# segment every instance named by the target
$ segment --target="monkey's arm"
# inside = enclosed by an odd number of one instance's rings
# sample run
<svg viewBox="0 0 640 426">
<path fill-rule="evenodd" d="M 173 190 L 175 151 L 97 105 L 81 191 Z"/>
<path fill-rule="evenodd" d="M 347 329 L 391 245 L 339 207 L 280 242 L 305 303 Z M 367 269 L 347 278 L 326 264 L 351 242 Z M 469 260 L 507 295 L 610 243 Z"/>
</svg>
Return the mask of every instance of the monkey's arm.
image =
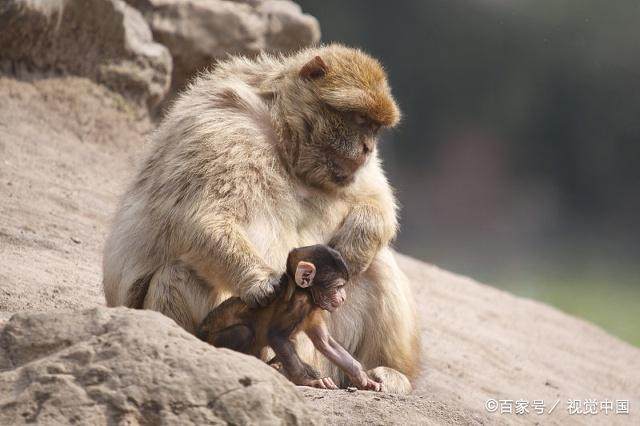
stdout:
<svg viewBox="0 0 640 426">
<path fill-rule="evenodd" d="M 373 170 L 367 178 L 367 185 L 355 183 L 356 187 L 352 191 L 351 208 L 341 226 L 330 240 L 329 245 L 339 251 L 345 260 L 352 275 L 358 275 L 367 269 L 380 249 L 388 244 L 395 236 L 397 232 L 396 204 L 391 190 L 380 170 Z"/>
<path fill-rule="evenodd" d="M 353 206 L 339 229 L 329 242 L 330 246 L 339 251 L 349 268 L 349 273 L 353 276 L 364 272 L 369 266 L 380 249 L 389 243 L 396 236 L 397 220 L 395 214 L 395 206 L 384 206 L 372 197 Z"/>
<path fill-rule="evenodd" d="M 381 385 L 368 376 L 359 362 L 330 335 L 323 320 L 315 320 L 312 324 L 307 327 L 305 331 L 317 349 L 334 364 L 344 371 L 354 385 L 360 389 L 380 391 Z"/>
<path fill-rule="evenodd" d="M 291 340 L 284 333 L 274 330 L 270 330 L 268 334 L 268 339 L 269 343 L 281 363 L 287 378 L 297 385 L 311 386 L 320 388 L 337 389 L 337 387 L 330 377 L 320 378 L 319 374 L 309 365 L 303 362 L 299 357 Z"/>
<path fill-rule="evenodd" d="M 216 217 L 201 215 L 202 220 L 186 229 L 195 230 L 186 240 L 193 243 L 182 259 L 196 270 L 198 274 L 211 282 L 225 285 L 232 291 L 238 294 L 243 301 L 252 307 L 267 305 L 276 295 L 281 275 L 269 267 L 259 255 L 247 237 L 243 229 L 230 214 L 218 213 Z"/>
</svg>

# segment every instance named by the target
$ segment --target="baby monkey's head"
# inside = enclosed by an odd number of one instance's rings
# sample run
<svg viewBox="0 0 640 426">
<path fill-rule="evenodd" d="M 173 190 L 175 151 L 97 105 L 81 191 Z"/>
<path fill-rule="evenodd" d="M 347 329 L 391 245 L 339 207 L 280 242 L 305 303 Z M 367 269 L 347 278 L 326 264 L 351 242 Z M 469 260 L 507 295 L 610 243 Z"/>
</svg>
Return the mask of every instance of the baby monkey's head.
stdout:
<svg viewBox="0 0 640 426">
<path fill-rule="evenodd" d="M 287 263 L 287 275 L 300 287 L 310 289 L 315 304 L 325 310 L 332 312 L 346 300 L 346 294 L 344 286 L 349 279 L 347 266 L 340 253 L 326 245 L 318 245 L 295 248 L 289 253 Z"/>
</svg>

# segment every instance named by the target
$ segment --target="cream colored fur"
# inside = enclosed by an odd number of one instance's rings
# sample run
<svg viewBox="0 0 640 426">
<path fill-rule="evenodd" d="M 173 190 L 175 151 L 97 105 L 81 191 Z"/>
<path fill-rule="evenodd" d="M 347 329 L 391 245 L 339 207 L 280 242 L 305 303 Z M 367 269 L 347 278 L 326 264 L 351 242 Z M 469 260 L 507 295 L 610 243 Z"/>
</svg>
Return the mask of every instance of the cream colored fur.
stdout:
<svg viewBox="0 0 640 426">
<path fill-rule="evenodd" d="M 327 59 L 330 67 L 353 50 L 339 46 L 304 50 L 289 58 L 263 55 L 255 60 L 233 58 L 197 78 L 175 104 L 154 135 L 149 155 L 120 205 L 104 250 L 104 290 L 108 306 L 126 305 L 131 285 L 142 277 L 149 276 L 144 307 L 165 313 L 191 332 L 210 310 L 230 295 L 239 295 L 246 300 L 258 299 L 270 291 L 268 284 L 283 272 L 290 248 L 330 242 L 342 252 L 354 276 L 348 285 L 346 305 L 327 318 L 333 336 L 367 368 L 387 366 L 414 378 L 417 371 L 419 346 L 413 301 L 407 280 L 398 267 L 388 245 L 397 232 L 396 203 L 376 153 L 358 172 L 355 181 L 345 188 L 331 190 L 310 186 L 294 176 L 290 163 L 295 122 L 288 128 L 283 125 L 283 111 L 315 102 L 314 93 L 298 81 L 297 71 L 315 54 Z M 299 339 L 300 356 L 337 380 L 343 379 L 333 367 L 314 351 L 307 337 Z"/>
</svg>

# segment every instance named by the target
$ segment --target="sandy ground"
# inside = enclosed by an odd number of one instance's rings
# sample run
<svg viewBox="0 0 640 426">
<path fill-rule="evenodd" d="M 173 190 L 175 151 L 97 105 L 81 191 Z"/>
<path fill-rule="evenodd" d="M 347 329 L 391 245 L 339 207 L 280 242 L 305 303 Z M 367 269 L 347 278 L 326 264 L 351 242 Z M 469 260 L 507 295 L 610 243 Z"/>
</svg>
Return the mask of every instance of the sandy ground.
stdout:
<svg viewBox="0 0 640 426">
<path fill-rule="evenodd" d="M 143 147 L 144 133 L 150 129 L 148 122 L 136 120 L 136 113 L 118 96 L 84 79 L 68 78 L 39 80 L 31 84 L 0 77 L 0 215 L 0 312 L 70 308 L 78 309 L 104 304 L 100 286 L 101 274 L 101 252 L 110 216 L 134 164 L 135 153 Z"/>
<path fill-rule="evenodd" d="M 320 408 L 330 424 L 379 424 L 382 410 L 399 425 L 410 419 L 424 418 L 424 424 L 462 423 L 619 424 L 640 424 L 640 351 L 594 326 L 539 303 L 517 297 L 401 255 L 400 263 L 415 286 L 423 337 L 423 373 L 416 385 L 416 394 L 402 397 L 358 392 L 352 394 L 302 390 L 309 401 Z M 101 251 L 110 218 L 152 126 L 118 96 L 86 80 L 70 77 L 23 82 L 0 77 L 0 323 L 14 312 L 81 309 L 104 304 L 101 288 Z M 630 400 L 630 415 L 568 415 L 567 399 Z M 544 400 L 547 412 L 556 401 L 560 401 L 551 414 L 537 415 L 530 405 L 526 415 L 487 413 L 484 406 L 488 398 L 499 400 Z"/>
</svg>

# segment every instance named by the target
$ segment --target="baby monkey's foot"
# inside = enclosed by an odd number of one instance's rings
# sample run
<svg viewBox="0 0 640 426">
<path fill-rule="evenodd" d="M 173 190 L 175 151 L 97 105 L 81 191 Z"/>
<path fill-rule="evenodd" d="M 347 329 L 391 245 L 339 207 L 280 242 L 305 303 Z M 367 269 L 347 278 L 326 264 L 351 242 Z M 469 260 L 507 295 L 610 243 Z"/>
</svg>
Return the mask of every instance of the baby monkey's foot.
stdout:
<svg viewBox="0 0 640 426">
<path fill-rule="evenodd" d="M 338 389 L 338 388 L 330 377 L 327 377 L 323 378 L 310 380 L 304 383 L 305 386 L 307 386 L 324 389 Z"/>
<path fill-rule="evenodd" d="M 267 363 L 269 365 L 276 370 L 284 374 L 284 371 L 282 363 L 275 357 Z"/>
</svg>

